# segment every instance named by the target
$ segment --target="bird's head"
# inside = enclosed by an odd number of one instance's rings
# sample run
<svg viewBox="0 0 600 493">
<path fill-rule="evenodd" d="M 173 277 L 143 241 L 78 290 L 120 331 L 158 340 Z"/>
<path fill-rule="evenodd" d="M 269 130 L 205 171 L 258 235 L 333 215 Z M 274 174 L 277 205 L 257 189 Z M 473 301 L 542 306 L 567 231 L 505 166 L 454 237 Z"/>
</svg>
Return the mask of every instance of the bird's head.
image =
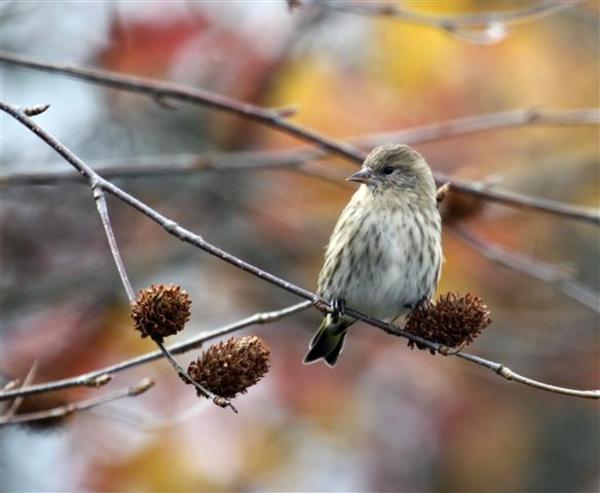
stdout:
<svg viewBox="0 0 600 493">
<path fill-rule="evenodd" d="M 380 192 L 388 190 L 400 193 L 405 192 L 410 192 L 420 195 L 435 195 L 435 184 L 431 170 L 423 157 L 407 145 L 388 143 L 377 147 L 367 156 L 360 170 L 346 179 L 348 180 L 364 184 L 374 192 Z"/>
</svg>

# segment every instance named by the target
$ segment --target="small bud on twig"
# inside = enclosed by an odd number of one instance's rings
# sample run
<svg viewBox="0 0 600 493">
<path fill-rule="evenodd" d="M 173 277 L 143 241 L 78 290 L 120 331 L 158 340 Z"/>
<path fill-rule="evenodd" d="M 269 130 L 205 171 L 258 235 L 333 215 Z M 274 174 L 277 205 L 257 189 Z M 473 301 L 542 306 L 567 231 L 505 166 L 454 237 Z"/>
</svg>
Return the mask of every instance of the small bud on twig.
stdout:
<svg viewBox="0 0 600 493">
<path fill-rule="evenodd" d="M 482 299 L 471 294 L 462 296 L 456 293 L 448 293 L 441 296 L 436 303 L 426 301 L 415 308 L 410 314 L 406 323 L 405 330 L 410 333 L 451 348 L 458 347 L 463 347 L 471 343 L 491 322 L 488 310 Z M 414 341 L 409 341 L 408 344 L 411 348 L 415 346 L 419 349 L 428 349 L 424 345 Z"/>
<path fill-rule="evenodd" d="M 112 376 L 108 374 L 104 374 L 88 380 L 85 383 L 86 386 L 91 387 L 97 388 L 107 384 L 108 383 L 112 380 Z"/>
<path fill-rule="evenodd" d="M 291 106 L 287 106 L 279 108 L 276 108 L 272 111 L 276 112 L 278 117 L 283 118 L 289 118 L 296 115 L 299 111 L 299 107 L 296 105 L 289 105 Z"/>
<path fill-rule="evenodd" d="M 20 382 L 20 380 L 18 379 L 14 379 L 10 381 L 9 381 L 2 387 L 2 391 L 6 391 L 11 390 L 19 386 Z"/>
<path fill-rule="evenodd" d="M 213 345 L 196 361 L 189 364 L 188 373 L 192 379 L 218 396 L 229 399 L 240 393 L 245 393 L 249 387 L 255 384 L 268 372 L 270 365 L 270 350 L 264 341 L 256 336 L 246 336 L 241 338 L 232 337 L 226 341 Z"/>
<path fill-rule="evenodd" d="M 22 110 L 23 112 L 26 116 L 31 117 L 39 115 L 46 111 L 50 106 L 50 104 L 43 104 L 25 108 Z"/>
<path fill-rule="evenodd" d="M 180 286 L 159 284 L 151 286 L 141 291 L 131 309 L 131 316 L 134 322 L 136 330 L 140 331 L 143 337 L 149 336 L 162 343 L 164 337 L 175 334 L 183 329 L 190 317 L 190 311 L 191 301 L 189 296 Z"/>
<path fill-rule="evenodd" d="M 144 393 L 150 389 L 155 385 L 155 381 L 151 378 L 147 377 L 136 385 L 132 386 L 128 389 L 129 396 L 136 396 L 140 395 Z"/>
</svg>

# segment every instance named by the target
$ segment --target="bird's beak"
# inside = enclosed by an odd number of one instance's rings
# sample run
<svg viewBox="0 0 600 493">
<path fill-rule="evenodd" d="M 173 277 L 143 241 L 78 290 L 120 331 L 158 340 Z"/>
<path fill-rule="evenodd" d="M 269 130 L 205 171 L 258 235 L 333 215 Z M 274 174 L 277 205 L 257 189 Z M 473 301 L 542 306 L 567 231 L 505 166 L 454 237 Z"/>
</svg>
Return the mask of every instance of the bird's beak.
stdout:
<svg viewBox="0 0 600 493">
<path fill-rule="evenodd" d="M 348 177 L 345 181 L 352 181 L 360 183 L 368 184 L 372 180 L 373 176 L 372 171 L 368 168 L 362 168 L 362 169 Z"/>
</svg>

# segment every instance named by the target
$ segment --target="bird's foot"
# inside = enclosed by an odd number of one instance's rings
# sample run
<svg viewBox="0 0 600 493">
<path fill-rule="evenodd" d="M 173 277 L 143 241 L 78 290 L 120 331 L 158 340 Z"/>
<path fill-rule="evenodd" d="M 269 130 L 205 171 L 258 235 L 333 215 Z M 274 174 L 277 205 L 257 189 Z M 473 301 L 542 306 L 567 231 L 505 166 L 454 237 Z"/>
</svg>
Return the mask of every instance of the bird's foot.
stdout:
<svg viewBox="0 0 600 493">
<path fill-rule="evenodd" d="M 466 341 L 455 347 L 451 348 L 445 345 L 440 346 L 437 350 L 437 352 L 445 356 L 451 356 L 456 354 L 462 351 L 467 344 Z"/>
<path fill-rule="evenodd" d="M 332 320 L 334 324 L 338 322 L 339 318 L 344 314 L 346 305 L 345 300 L 337 298 L 333 300 L 332 305 L 333 310 L 332 313 Z"/>
</svg>

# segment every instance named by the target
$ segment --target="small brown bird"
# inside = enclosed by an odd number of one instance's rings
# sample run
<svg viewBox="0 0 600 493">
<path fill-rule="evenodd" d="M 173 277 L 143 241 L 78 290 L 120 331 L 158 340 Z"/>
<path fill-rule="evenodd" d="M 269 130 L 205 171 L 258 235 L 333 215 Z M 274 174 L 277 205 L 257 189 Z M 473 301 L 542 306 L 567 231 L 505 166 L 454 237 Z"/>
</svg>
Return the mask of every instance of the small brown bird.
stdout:
<svg viewBox="0 0 600 493">
<path fill-rule="evenodd" d="M 409 146 L 396 144 L 385 144 L 374 149 L 367 157 L 360 171 L 352 175 L 347 180 L 362 183 L 340 216 L 332 234 L 325 255 L 325 262 L 318 279 L 318 294 L 334 303 L 335 313 L 326 315 L 312 340 L 304 362 L 309 363 L 322 359 L 330 366 L 334 366 L 343 347 L 347 329 L 357 320 L 343 314 L 344 305 L 387 322 L 405 314 L 419 303 L 432 297 L 439 282 L 442 260 L 441 221 L 436 202 L 436 186 L 431 170 L 423 157 Z"/>
</svg>

